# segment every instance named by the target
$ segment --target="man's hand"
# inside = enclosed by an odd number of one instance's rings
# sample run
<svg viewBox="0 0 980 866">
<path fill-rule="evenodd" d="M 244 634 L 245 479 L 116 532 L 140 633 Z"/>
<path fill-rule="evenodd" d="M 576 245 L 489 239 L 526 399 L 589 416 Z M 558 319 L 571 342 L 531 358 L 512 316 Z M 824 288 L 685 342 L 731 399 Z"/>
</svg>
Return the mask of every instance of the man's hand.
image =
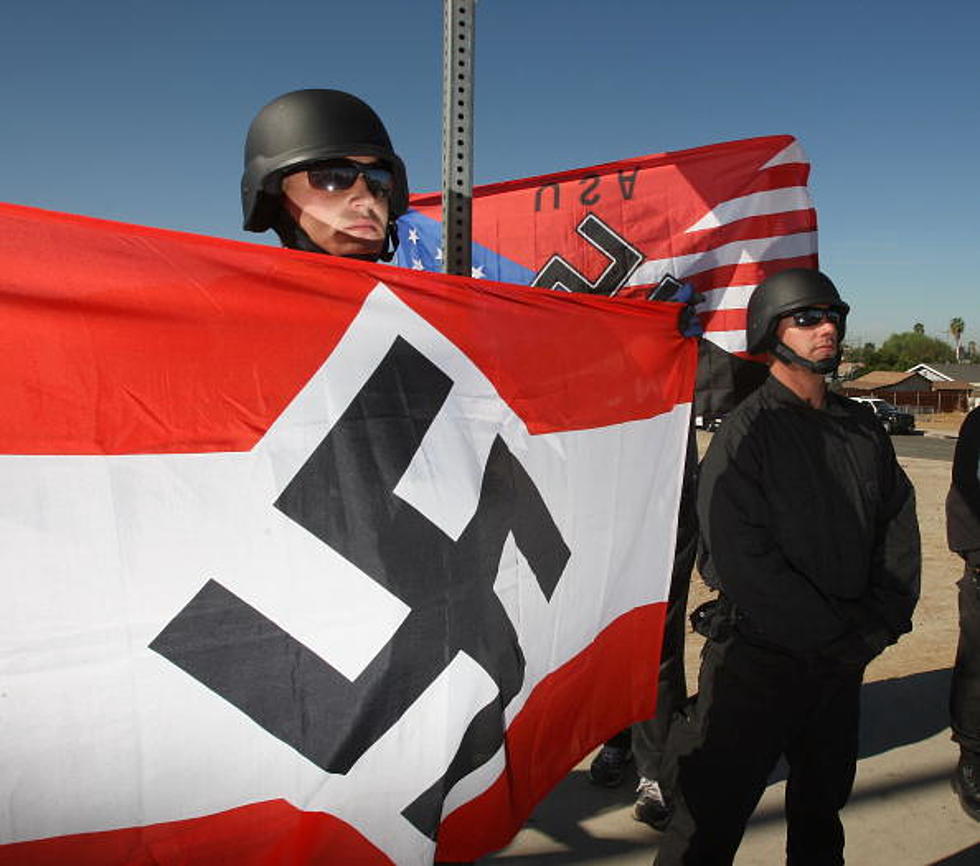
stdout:
<svg viewBox="0 0 980 866">
<path fill-rule="evenodd" d="M 653 291 L 648 295 L 648 299 L 683 304 L 682 308 L 678 318 L 678 329 L 683 337 L 699 337 L 703 335 L 704 329 L 696 310 L 696 306 L 703 300 L 703 296 L 695 292 L 693 285 L 687 282 L 681 283 L 669 274 L 664 277 Z"/>
<path fill-rule="evenodd" d="M 872 661 L 882 650 L 875 647 L 860 635 L 855 633 L 849 633 L 831 642 L 820 650 L 820 656 L 837 664 L 848 667 L 864 667 Z"/>
</svg>

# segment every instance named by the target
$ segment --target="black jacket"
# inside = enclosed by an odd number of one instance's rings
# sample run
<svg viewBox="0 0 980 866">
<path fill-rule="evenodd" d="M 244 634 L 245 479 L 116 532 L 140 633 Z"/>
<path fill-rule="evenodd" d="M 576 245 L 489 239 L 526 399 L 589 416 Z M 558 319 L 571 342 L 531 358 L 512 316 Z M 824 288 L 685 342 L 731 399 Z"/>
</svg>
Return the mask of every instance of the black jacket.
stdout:
<svg viewBox="0 0 980 866">
<path fill-rule="evenodd" d="M 890 441 L 866 407 L 829 392 L 824 410 L 814 410 L 772 376 L 727 417 L 708 450 L 699 472 L 698 507 L 702 537 L 701 574 L 735 607 L 739 632 L 792 651 L 868 660 L 911 628 L 911 616 L 919 595 L 921 556 L 913 488 L 897 462 Z"/>
<path fill-rule="evenodd" d="M 952 472 L 952 484 L 946 501 L 947 535 L 950 549 L 960 554 L 973 569 L 980 569 L 980 406 L 971 411 L 961 427 L 954 457 Z"/>
</svg>

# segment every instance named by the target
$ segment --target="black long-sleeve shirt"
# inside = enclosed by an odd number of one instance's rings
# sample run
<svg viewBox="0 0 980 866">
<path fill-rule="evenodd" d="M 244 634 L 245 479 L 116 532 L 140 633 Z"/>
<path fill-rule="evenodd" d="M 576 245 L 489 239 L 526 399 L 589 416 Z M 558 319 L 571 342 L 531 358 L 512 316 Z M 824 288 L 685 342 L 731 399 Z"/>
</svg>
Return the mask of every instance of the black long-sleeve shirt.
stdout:
<svg viewBox="0 0 980 866">
<path fill-rule="evenodd" d="M 958 553 L 974 568 L 980 568 L 980 407 L 972 410 L 962 424 L 959 434 L 952 469 L 952 484 L 946 500 L 947 534 L 950 549 Z"/>
<path fill-rule="evenodd" d="M 702 462 L 698 492 L 698 508 L 702 537 L 702 575 L 736 607 L 740 631 L 796 652 L 822 652 L 856 636 L 869 649 L 868 658 L 911 629 L 911 616 L 919 595 L 921 556 L 913 488 L 896 460 L 890 441 L 866 407 L 829 392 L 824 409 L 812 408 L 772 376 L 725 419 Z"/>
</svg>

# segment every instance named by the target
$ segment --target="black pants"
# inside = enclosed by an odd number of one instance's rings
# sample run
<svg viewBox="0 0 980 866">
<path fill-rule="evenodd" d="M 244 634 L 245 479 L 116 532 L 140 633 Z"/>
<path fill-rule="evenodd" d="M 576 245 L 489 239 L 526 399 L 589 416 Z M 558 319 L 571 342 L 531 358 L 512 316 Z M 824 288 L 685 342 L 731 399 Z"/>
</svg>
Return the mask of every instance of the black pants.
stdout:
<svg viewBox="0 0 980 866">
<path fill-rule="evenodd" d="M 703 652 L 698 692 L 687 713 L 673 724 L 668 742 L 667 781 L 675 800 L 675 812 L 661 844 L 656 866 L 687 864 L 731 864 L 748 821 L 780 756 L 785 754 L 790 768 L 786 791 L 788 864 L 843 864 L 843 830 L 838 813 L 849 797 L 856 768 L 860 688 L 864 668 L 848 668 L 826 662 L 817 663 L 749 643 L 737 634 L 724 642 L 708 641 Z"/>
<path fill-rule="evenodd" d="M 963 577 L 959 582 L 959 638 L 955 665 L 951 684 L 950 709 L 953 738 L 960 746 L 962 751 L 969 753 L 980 761 L 980 581 L 974 570 L 968 567 Z"/>
</svg>

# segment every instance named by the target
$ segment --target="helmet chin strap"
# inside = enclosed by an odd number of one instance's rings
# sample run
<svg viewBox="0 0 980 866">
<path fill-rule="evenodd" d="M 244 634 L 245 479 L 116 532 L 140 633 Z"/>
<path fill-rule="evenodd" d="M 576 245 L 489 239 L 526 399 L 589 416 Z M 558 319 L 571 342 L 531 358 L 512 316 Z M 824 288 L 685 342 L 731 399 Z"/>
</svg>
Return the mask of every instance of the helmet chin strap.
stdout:
<svg viewBox="0 0 980 866">
<path fill-rule="evenodd" d="M 780 360 L 787 364 L 797 364 L 812 372 L 822 375 L 834 372 L 840 363 L 841 359 L 841 354 L 839 350 L 833 357 L 814 362 L 801 357 L 782 342 L 777 340 L 772 350 L 772 354 Z"/>
<path fill-rule="evenodd" d="M 396 222 L 394 221 L 389 221 L 387 228 L 383 250 L 378 257 L 378 260 L 388 262 L 392 260 L 399 246 L 399 239 Z"/>
</svg>

